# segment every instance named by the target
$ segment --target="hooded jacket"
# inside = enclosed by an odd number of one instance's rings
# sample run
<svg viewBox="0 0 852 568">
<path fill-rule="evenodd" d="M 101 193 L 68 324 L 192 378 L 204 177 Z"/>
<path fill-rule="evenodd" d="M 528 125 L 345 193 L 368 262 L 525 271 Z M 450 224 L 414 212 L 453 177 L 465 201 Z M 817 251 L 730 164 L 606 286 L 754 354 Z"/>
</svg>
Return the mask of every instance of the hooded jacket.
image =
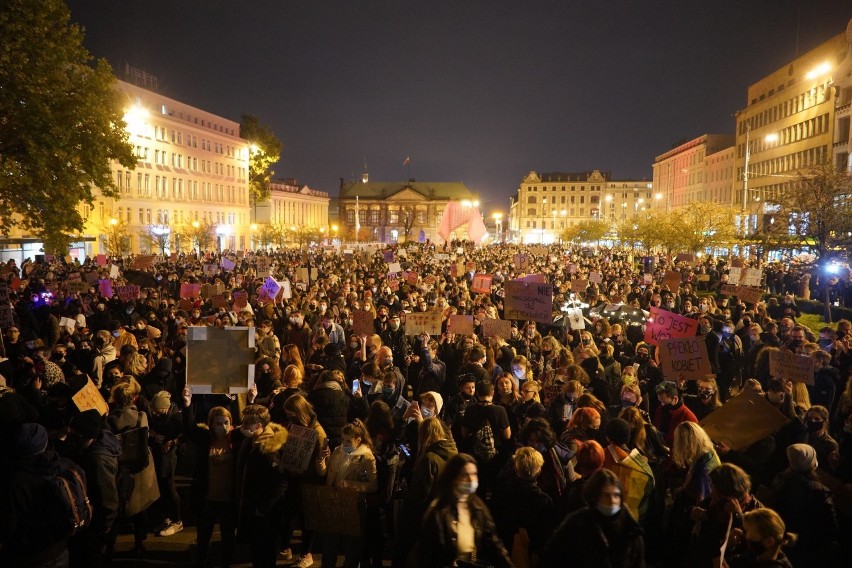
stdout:
<svg viewBox="0 0 852 568">
<path fill-rule="evenodd" d="M 316 385 L 308 396 L 308 400 L 313 406 L 318 420 L 327 433 L 331 441 L 332 446 L 339 444 L 341 439 L 340 434 L 342 427 L 346 424 L 349 411 L 349 398 L 339 383 L 335 381 L 327 381 Z"/>
<path fill-rule="evenodd" d="M 102 430 L 99 438 L 93 441 L 89 447 L 70 457 L 82 467 L 86 475 L 87 491 L 93 510 L 93 520 L 90 529 L 100 534 L 109 532 L 117 516 L 119 508 L 119 499 L 116 481 L 118 470 L 118 463 L 117 459 L 121 452 L 121 445 L 117 437 L 109 430 Z"/>
<path fill-rule="evenodd" d="M 269 423 L 257 437 L 250 440 L 246 439 L 240 446 L 238 459 L 237 482 L 239 501 L 239 531 L 251 531 L 256 525 L 253 518 L 268 516 L 281 509 L 280 505 L 288 485 L 281 457 L 283 447 L 288 439 L 288 430 L 277 423 Z"/>
<path fill-rule="evenodd" d="M 332 453 L 328 466 L 327 485 L 333 485 L 338 481 L 344 481 L 347 487 L 354 488 L 361 493 L 375 493 L 378 489 L 376 461 L 372 451 L 367 445 L 361 443 L 351 454 L 347 454 L 340 445 Z"/>
</svg>

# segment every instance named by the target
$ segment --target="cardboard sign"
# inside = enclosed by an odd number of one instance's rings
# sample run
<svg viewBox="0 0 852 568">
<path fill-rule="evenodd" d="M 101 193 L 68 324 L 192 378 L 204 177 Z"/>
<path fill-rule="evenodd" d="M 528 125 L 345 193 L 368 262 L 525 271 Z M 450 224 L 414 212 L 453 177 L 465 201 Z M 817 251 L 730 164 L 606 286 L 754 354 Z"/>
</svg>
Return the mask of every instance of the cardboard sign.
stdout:
<svg viewBox="0 0 852 568">
<path fill-rule="evenodd" d="M 533 284 L 517 281 L 510 281 L 505 283 L 504 313 L 507 320 L 529 320 L 548 324 L 552 324 L 553 286 L 547 283 Z"/>
<path fill-rule="evenodd" d="M 205 276 L 212 277 L 216 275 L 219 271 L 217 265 L 214 263 L 205 263 L 203 266 L 203 272 Z"/>
<path fill-rule="evenodd" d="M 192 299 L 186 298 L 181 298 L 178 303 L 179 309 L 189 312 L 193 308 L 193 303 Z"/>
<path fill-rule="evenodd" d="M 706 274 L 701 274 L 697 275 L 697 281 L 700 282 L 709 282 L 710 280 L 710 275 Z"/>
<path fill-rule="evenodd" d="M 731 265 L 732 267 L 741 268 L 743 267 L 743 261 L 740 257 L 735 257 L 731 259 Z"/>
<path fill-rule="evenodd" d="M 399 290 L 400 284 L 399 280 L 395 279 L 390 279 L 387 281 L 387 285 L 390 290 L 395 292 Z"/>
<path fill-rule="evenodd" d="M 217 309 L 222 308 L 228 309 L 228 303 L 223 295 L 217 295 L 211 297 L 211 303 L 213 307 Z"/>
<path fill-rule="evenodd" d="M 703 337 L 692 337 L 688 338 L 677 338 L 659 341 L 659 347 L 661 370 L 666 380 L 675 380 L 679 377 L 691 380 L 702 379 L 713 372 L 710 363 L 705 341 Z"/>
<path fill-rule="evenodd" d="M 226 257 L 223 257 L 220 262 L 220 265 L 224 270 L 229 271 L 233 271 L 236 265 L 235 262 L 230 259 Z"/>
<path fill-rule="evenodd" d="M 679 289 L 682 281 L 682 274 L 678 272 L 672 271 L 668 271 L 665 275 L 663 279 L 663 285 L 668 286 L 670 291 L 675 292 Z"/>
<path fill-rule="evenodd" d="M 600 273 L 596 272 L 590 272 L 588 280 L 593 283 L 597 284 L 601 284 L 602 282 L 602 277 Z"/>
<path fill-rule="evenodd" d="M 539 256 L 547 256 L 547 246 L 536 245 L 529 248 L 529 252 L 534 255 L 538 257 Z"/>
<path fill-rule="evenodd" d="M 139 298 L 140 289 L 138 285 L 125 285 L 123 286 L 116 286 L 115 291 L 121 300 L 125 302 L 135 300 Z"/>
<path fill-rule="evenodd" d="M 115 279 L 119 277 L 120 271 L 119 267 L 116 265 L 111 265 L 110 270 L 109 277 L 113 279 Z"/>
<path fill-rule="evenodd" d="M 401 268 L 400 263 L 399 263 L 394 262 L 389 264 L 388 269 L 388 273 L 397 274 L 401 272 Z"/>
<path fill-rule="evenodd" d="M 282 449 L 281 458 L 283 468 L 296 473 L 304 473 L 310 464 L 311 459 L 318 440 L 318 434 L 315 429 L 302 426 L 298 424 L 288 424 L 288 439 Z"/>
<path fill-rule="evenodd" d="M 728 281 L 730 284 L 739 285 L 741 280 L 743 268 L 739 267 L 731 267 L 729 270 Z"/>
<path fill-rule="evenodd" d="M 258 273 L 264 272 L 264 274 L 269 270 L 271 262 L 269 257 L 261 256 L 262 257 L 257 257 L 256 262 L 256 266 Z"/>
<path fill-rule="evenodd" d="M 643 284 L 647 286 L 653 284 L 653 275 L 649 273 L 644 273 L 643 276 Z"/>
<path fill-rule="evenodd" d="M 96 262 L 97 266 L 101 267 L 106 266 L 107 262 L 107 258 L 106 255 L 102 254 L 98 254 L 96 257 Z"/>
<path fill-rule="evenodd" d="M 133 262 L 131 266 L 132 269 L 140 270 L 144 270 L 152 267 L 154 263 L 154 255 L 144 255 L 135 257 Z"/>
<path fill-rule="evenodd" d="M 720 291 L 722 295 L 732 295 L 741 299 L 746 303 L 757 304 L 762 300 L 763 292 L 761 289 L 744 286 L 737 286 L 726 284 L 721 286 Z"/>
<path fill-rule="evenodd" d="M 740 281 L 740 286 L 755 287 L 760 287 L 762 278 L 762 272 L 760 269 L 752 268 L 746 268 L 743 272 Z"/>
<path fill-rule="evenodd" d="M 583 316 L 582 309 L 578 308 L 569 308 L 566 313 L 565 317 L 567 317 L 570 323 L 571 330 L 581 330 L 585 329 L 585 320 Z"/>
<path fill-rule="evenodd" d="M 82 278 L 79 272 L 72 272 L 67 275 L 67 281 L 74 281 L 78 282 L 82 281 Z"/>
<path fill-rule="evenodd" d="M 452 315 L 449 319 L 446 332 L 458 335 L 473 335 L 474 331 L 473 316 L 469 315 Z"/>
<path fill-rule="evenodd" d="M 578 269 L 578 265 L 572 263 L 568 265 L 568 272 L 569 274 L 573 274 L 577 273 Z"/>
<path fill-rule="evenodd" d="M 409 272 L 406 279 L 407 283 L 412 286 L 416 286 L 418 279 L 419 276 L 417 272 Z"/>
<path fill-rule="evenodd" d="M 371 311 L 361 309 L 352 311 L 353 321 L 353 331 L 358 337 L 369 336 L 375 334 L 374 317 Z"/>
<path fill-rule="evenodd" d="M 186 351 L 186 383 L 193 386 L 193 392 L 200 394 L 234 394 L 246 392 L 254 376 L 255 346 L 255 327 L 199 327 L 193 326 L 188 328 Z"/>
<path fill-rule="evenodd" d="M 113 293 L 112 285 L 111 280 L 107 279 L 100 279 L 98 282 L 99 292 L 101 296 L 108 299 L 112 297 Z"/>
<path fill-rule="evenodd" d="M 414 312 L 406 314 L 405 327 L 406 335 L 416 336 L 425 333 L 429 335 L 441 335 L 442 315 L 440 311 L 428 311 L 426 312 Z"/>
<path fill-rule="evenodd" d="M 571 291 L 573 292 L 582 294 L 585 293 L 588 286 L 588 280 L 582 279 L 576 279 L 571 281 Z"/>
<path fill-rule="evenodd" d="M 481 274 L 475 274 L 470 287 L 471 292 L 485 294 L 490 294 L 493 279 L 493 275 Z"/>
<path fill-rule="evenodd" d="M 384 262 L 389 263 L 393 263 L 394 259 L 394 252 L 392 251 L 383 251 L 383 254 L 382 252 Z"/>
<path fill-rule="evenodd" d="M 214 284 L 204 284 L 201 289 L 201 298 L 211 298 L 217 295 L 222 295 L 224 292 L 224 284 L 218 282 Z"/>
<path fill-rule="evenodd" d="M 687 338 L 695 336 L 698 326 L 698 321 L 693 319 L 660 309 L 652 306 L 650 309 L 650 315 L 646 323 L 644 341 L 653 345 L 659 345 L 659 341 L 675 338 Z"/>
<path fill-rule="evenodd" d="M 248 304 L 248 293 L 243 290 L 232 291 L 232 298 L 236 307 L 241 308 L 245 308 Z"/>
<path fill-rule="evenodd" d="M 331 486 L 302 484 L 303 509 L 305 516 L 305 529 L 327 534 L 341 534 L 353 536 L 361 536 L 361 523 L 359 510 L 362 494 L 353 488 L 338 488 Z"/>
<path fill-rule="evenodd" d="M 540 397 L 543 405 L 548 406 L 550 402 L 557 398 L 561 393 L 564 385 L 557 384 L 554 384 L 543 387 L 540 392 Z"/>
<path fill-rule="evenodd" d="M 695 258 L 694 254 L 688 253 L 681 253 L 676 256 L 675 261 L 678 262 L 686 262 L 690 263 L 694 262 Z"/>
<path fill-rule="evenodd" d="M 495 319 L 491 318 L 485 318 L 481 324 L 483 337 L 487 338 L 492 337 L 499 337 L 505 339 L 509 338 L 511 335 L 511 322 L 508 320 Z"/>
<path fill-rule="evenodd" d="M 79 281 L 67 281 L 65 284 L 66 291 L 70 293 L 86 293 L 89 287 L 88 283 Z"/>
<path fill-rule="evenodd" d="M 721 442 L 735 451 L 745 450 L 753 444 L 775 433 L 788 422 L 787 418 L 768 401 L 762 396 L 751 391 L 744 391 L 738 395 L 729 399 L 723 406 L 712 412 L 699 423 L 713 441 Z"/>
<path fill-rule="evenodd" d="M 795 382 L 802 382 L 810 385 L 814 385 L 814 374 L 815 360 L 809 356 L 796 354 L 786 349 L 780 349 L 782 350 L 770 352 L 770 373 L 773 377 L 785 379 Z"/>
<path fill-rule="evenodd" d="M 86 385 L 79 391 L 72 396 L 72 400 L 81 413 L 93 409 L 97 410 L 104 417 L 109 411 L 109 407 L 101 394 L 91 379 L 88 379 Z"/>
<path fill-rule="evenodd" d="M 530 284 L 535 283 L 547 283 L 547 278 L 542 274 L 531 274 L 515 280 L 522 282 L 525 282 Z"/>
<path fill-rule="evenodd" d="M 516 271 L 521 272 L 527 272 L 530 266 L 530 260 L 528 255 L 524 254 L 514 254 L 513 259 L 514 266 Z"/>
<path fill-rule="evenodd" d="M 200 298 L 201 283 L 182 283 L 180 287 L 180 298 L 185 299 L 189 298 L 196 299 Z"/>
<path fill-rule="evenodd" d="M 281 289 L 280 293 L 283 299 L 292 299 L 292 293 L 291 284 L 288 279 L 283 281 L 279 282 Z"/>
</svg>

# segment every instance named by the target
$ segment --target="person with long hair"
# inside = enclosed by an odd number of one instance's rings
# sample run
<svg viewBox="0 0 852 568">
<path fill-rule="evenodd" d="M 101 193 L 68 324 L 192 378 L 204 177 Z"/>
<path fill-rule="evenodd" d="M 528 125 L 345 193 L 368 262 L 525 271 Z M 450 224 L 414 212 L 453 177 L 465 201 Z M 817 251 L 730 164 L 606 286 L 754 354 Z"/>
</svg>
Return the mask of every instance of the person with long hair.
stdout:
<svg viewBox="0 0 852 568">
<path fill-rule="evenodd" d="M 436 483 L 435 497 L 424 517 L 417 546 L 416 565 L 425 568 L 449 568 L 457 566 L 462 562 L 505 568 L 511 567 L 512 563 L 502 542 L 497 535 L 493 519 L 487 506 L 476 494 L 478 486 L 478 472 L 476 461 L 471 455 L 461 453 L 454 456 L 448 460 Z"/>
<path fill-rule="evenodd" d="M 381 566 L 385 529 L 383 524 L 382 509 L 386 512 L 385 519 L 393 518 L 388 506 L 392 501 L 394 485 L 399 468 L 399 459 L 398 454 L 391 455 L 396 437 L 394 420 L 389 405 L 382 400 L 376 400 L 370 405 L 365 425 L 373 444 L 373 450 L 376 460 L 378 492 L 367 496 L 365 545 L 362 556 L 362 563 L 366 566 Z M 387 527 L 391 535 L 394 527 Z"/>
<path fill-rule="evenodd" d="M 531 418 L 518 434 L 518 442 L 523 446 L 527 446 L 535 449 L 543 455 L 543 463 L 540 473 L 537 477 L 537 483 L 551 498 L 555 503 L 559 500 L 573 476 L 573 469 L 570 464 L 571 460 L 574 456 L 574 452 L 566 446 L 558 442 L 555 434 L 548 423 L 543 417 Z"/>
<path fill-rule="evenodd" d="M 394 552 L 394 566 L 404 567 L 417 538 L 417 530 L 434 494 L 435 483 L 449 459 L 457 453 L 457 449 L 447 426 L 434 416 L 422 420 L 418 427 L 418 450 L 408 488 L 405 494 L 397 525 L 397 531 Z"/>
<path fill-rule="evenodd" d="M 294 344 L 286 344 L 281 351 L 281 363 L 280 368 L 285 368 L 289 365 L 295 365 L 301 372 L 302 376 L 305 377 L 305 367 L 298 346 Z"/>
<path fill-rule="evenodd" d="M 586 505 L 570 515 L 557 527 L 543 548 L 538 566 L 563 566 L 597 568 L 603 566 L 617 566 L 622 568 L 645 567 L 645 551 L 643 533 L 638 523 L 623 505 L 622 499 L 623 487 L 617 476 L 608 470 L 602 468 L 589 478 L 583 490 L 583 497 Z"/>
<path fill-rule="evenodd" d="M 523 428 L 528 421 L 534 418 L 545 417 L 547 410 L 541 402 L 540 396 L 541 384 L 531 379 L 524 382 L 520 387 L 521 403 L 515 407 L 513 412 L 515 420 L 519 428 Z"/>
<path fill-rule="evenodd" d="M 720 398 L 719 389 L 715 377 L 711 375 L 709 375 L 697 381 L 697 394 L 683 394 L 683 403 L 690 409 L 698 420 L 701 421 L 712 412 L 722 406 L 722 402 Z"/>
<path fill-rule="evenodd" d="M 780 515 L 771 509 L 759 508 L 745 513 L 742 518 L 742 530 L 736 547 L 732 550 L 727 564 L 732 568 L 772 567 L 777 568 L 793 568 L 782 548 L 795 545 L 797 539 L 796 535 L 786 531 L 786 526 Z"/>
<path fill-rule="evenodd" d="M 300 521 L 302 526 L 301 553 L 295 567 L 306 568 L 314 564 L 311 552 L 315 534 L 305 528 L 301 488 L 302 484 L 321 484 L 327 472 L 327 463 L 326 458 L 329 454 L 326 433 L 318 421 L 312 405 L 301 394 L 293 394 L 282 405 L 286 416 L 288 432 L 295 427 L 312 429 L 317 435 L 308 467 L 302 474 L 290 473 L 289 484 L 284 500 L 284 518 L 280 557 L 284 560 L 291 560 L 293 556 L 291 545 L 294 521 Z"/>
<path fill-rule="evenodd" d="M 378 490 L 376 463 L 372 441 L 366 426 L 361 420 L 356 419 L 354 422 L 348 423 L 341 428 L 341 444 L 333 451 L 328 459 L 326 485 L 341 488 L 351 488 L 361 493 L 374 493 Z M 338 554 L 342 544 L 345 551 L 345 566 L 349 568 L 357 567 L 361 559 L 363 538 L 336 534 L 326 534 L 323 539 L 322 556 L 322 568 L 334 568 Z M 361 525 L 364 530 L 365 521 L 362 514 Z M 366 533 L 362 529 L 361 534 Z"/>
</svg>

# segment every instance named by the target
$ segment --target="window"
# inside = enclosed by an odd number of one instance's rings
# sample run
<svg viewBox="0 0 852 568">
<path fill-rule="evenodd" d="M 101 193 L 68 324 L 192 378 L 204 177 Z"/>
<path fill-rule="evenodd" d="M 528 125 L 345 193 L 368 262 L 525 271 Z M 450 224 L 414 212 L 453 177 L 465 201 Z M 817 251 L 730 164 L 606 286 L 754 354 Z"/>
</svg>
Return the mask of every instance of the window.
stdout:
<svg viewBox="0 0 852 568">
<path fill-rule="evenodd" d="M 535 216 L 537 211 L 536 208 L 528 208 L 527 213 L 528 216 Z"/>
<path fill-rule="evenodd" d="M 355 221 L 355 213 L 354 209 L 350 209 L 346 210 L 346 220 L 347 224 L 354 225 Z"/>
<path fill-rule="evenodd" d="M 537 202 L 537 197 L 533 195 L 530 195 L 528 198 L 528 204 L 536 204 Z"/>
<path fill-rule="evenodd" d="M 426 210 L 418 210 L 416 213 L 416 223 L 419 225 L 424 225 L 426 224 L 427 214 Z"/>
<path fill-rule="evenodd" d="M 366 224 L 367 218 L 367 211 L 363 209 L 358 210 L 359 218 L 359 224 L 363 225 Z"/>
<path fill-rule="evenodd" d="M 389 224 L 394 225 L 399 223 L 400 222 L 400 218 L 399 211 L 397 210 L 392 210 L 390 211 L 389 212 Z"/>
<path fill-rule="evenodd" d="M 379 224 L 379 215 L 380 211 L 378 209 L 374 209 L 369 211 L 370 224 L 377 225 Z"/>
</svg>

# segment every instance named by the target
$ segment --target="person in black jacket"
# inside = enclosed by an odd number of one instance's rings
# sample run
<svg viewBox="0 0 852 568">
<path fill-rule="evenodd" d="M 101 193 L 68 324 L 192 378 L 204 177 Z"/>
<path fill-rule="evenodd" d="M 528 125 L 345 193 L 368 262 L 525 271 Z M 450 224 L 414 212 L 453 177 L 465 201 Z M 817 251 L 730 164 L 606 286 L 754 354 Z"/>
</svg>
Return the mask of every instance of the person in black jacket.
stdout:
<svg viewBox="0 0 852 568">
<path fill-rule="evenodd" d="M 240 433 L 248 439 L 240 445 L 237 464 L 238 520 L 238 533 L 241 539 L 250 543 L 252 564 L 255 568 L 275 567 L 279 549 L 278 544 L 281 534 L 284 515 L 284 496 L 287 489 L 287 474 L 283 468 L 282 449 L 288 438 L 287 429 L 271 421 L 268 409 L 259 405 L 250 405 L 244 408 Z"/>
<path fill-rule="evenodd" d="M 339 371 L 323 371 L 320 375 L 318 383 L 308 395 L 308 400 L 313 406 L 318 420 L 328 435 L 330 447 L 335 448 L 340 444 L 342 427 L 346 424 L 348 416 L 350 403 L 349 398 L 344 391 L 344 375 Z"/>
<path fill-rule="evenodd" d="M 552 566 L 593 567 L 643 568 L 645 564 L 644 541 L 643 532 L 638 523 L 622 505 L 622 486 L 617 476 L 608 470 L 602 469 L 593 474 L 586 483 L 582 494 L 587 506 L 569 515 L 555 530 L 542 551 L 537 565 L 543 568 Z"/>
</svg>

